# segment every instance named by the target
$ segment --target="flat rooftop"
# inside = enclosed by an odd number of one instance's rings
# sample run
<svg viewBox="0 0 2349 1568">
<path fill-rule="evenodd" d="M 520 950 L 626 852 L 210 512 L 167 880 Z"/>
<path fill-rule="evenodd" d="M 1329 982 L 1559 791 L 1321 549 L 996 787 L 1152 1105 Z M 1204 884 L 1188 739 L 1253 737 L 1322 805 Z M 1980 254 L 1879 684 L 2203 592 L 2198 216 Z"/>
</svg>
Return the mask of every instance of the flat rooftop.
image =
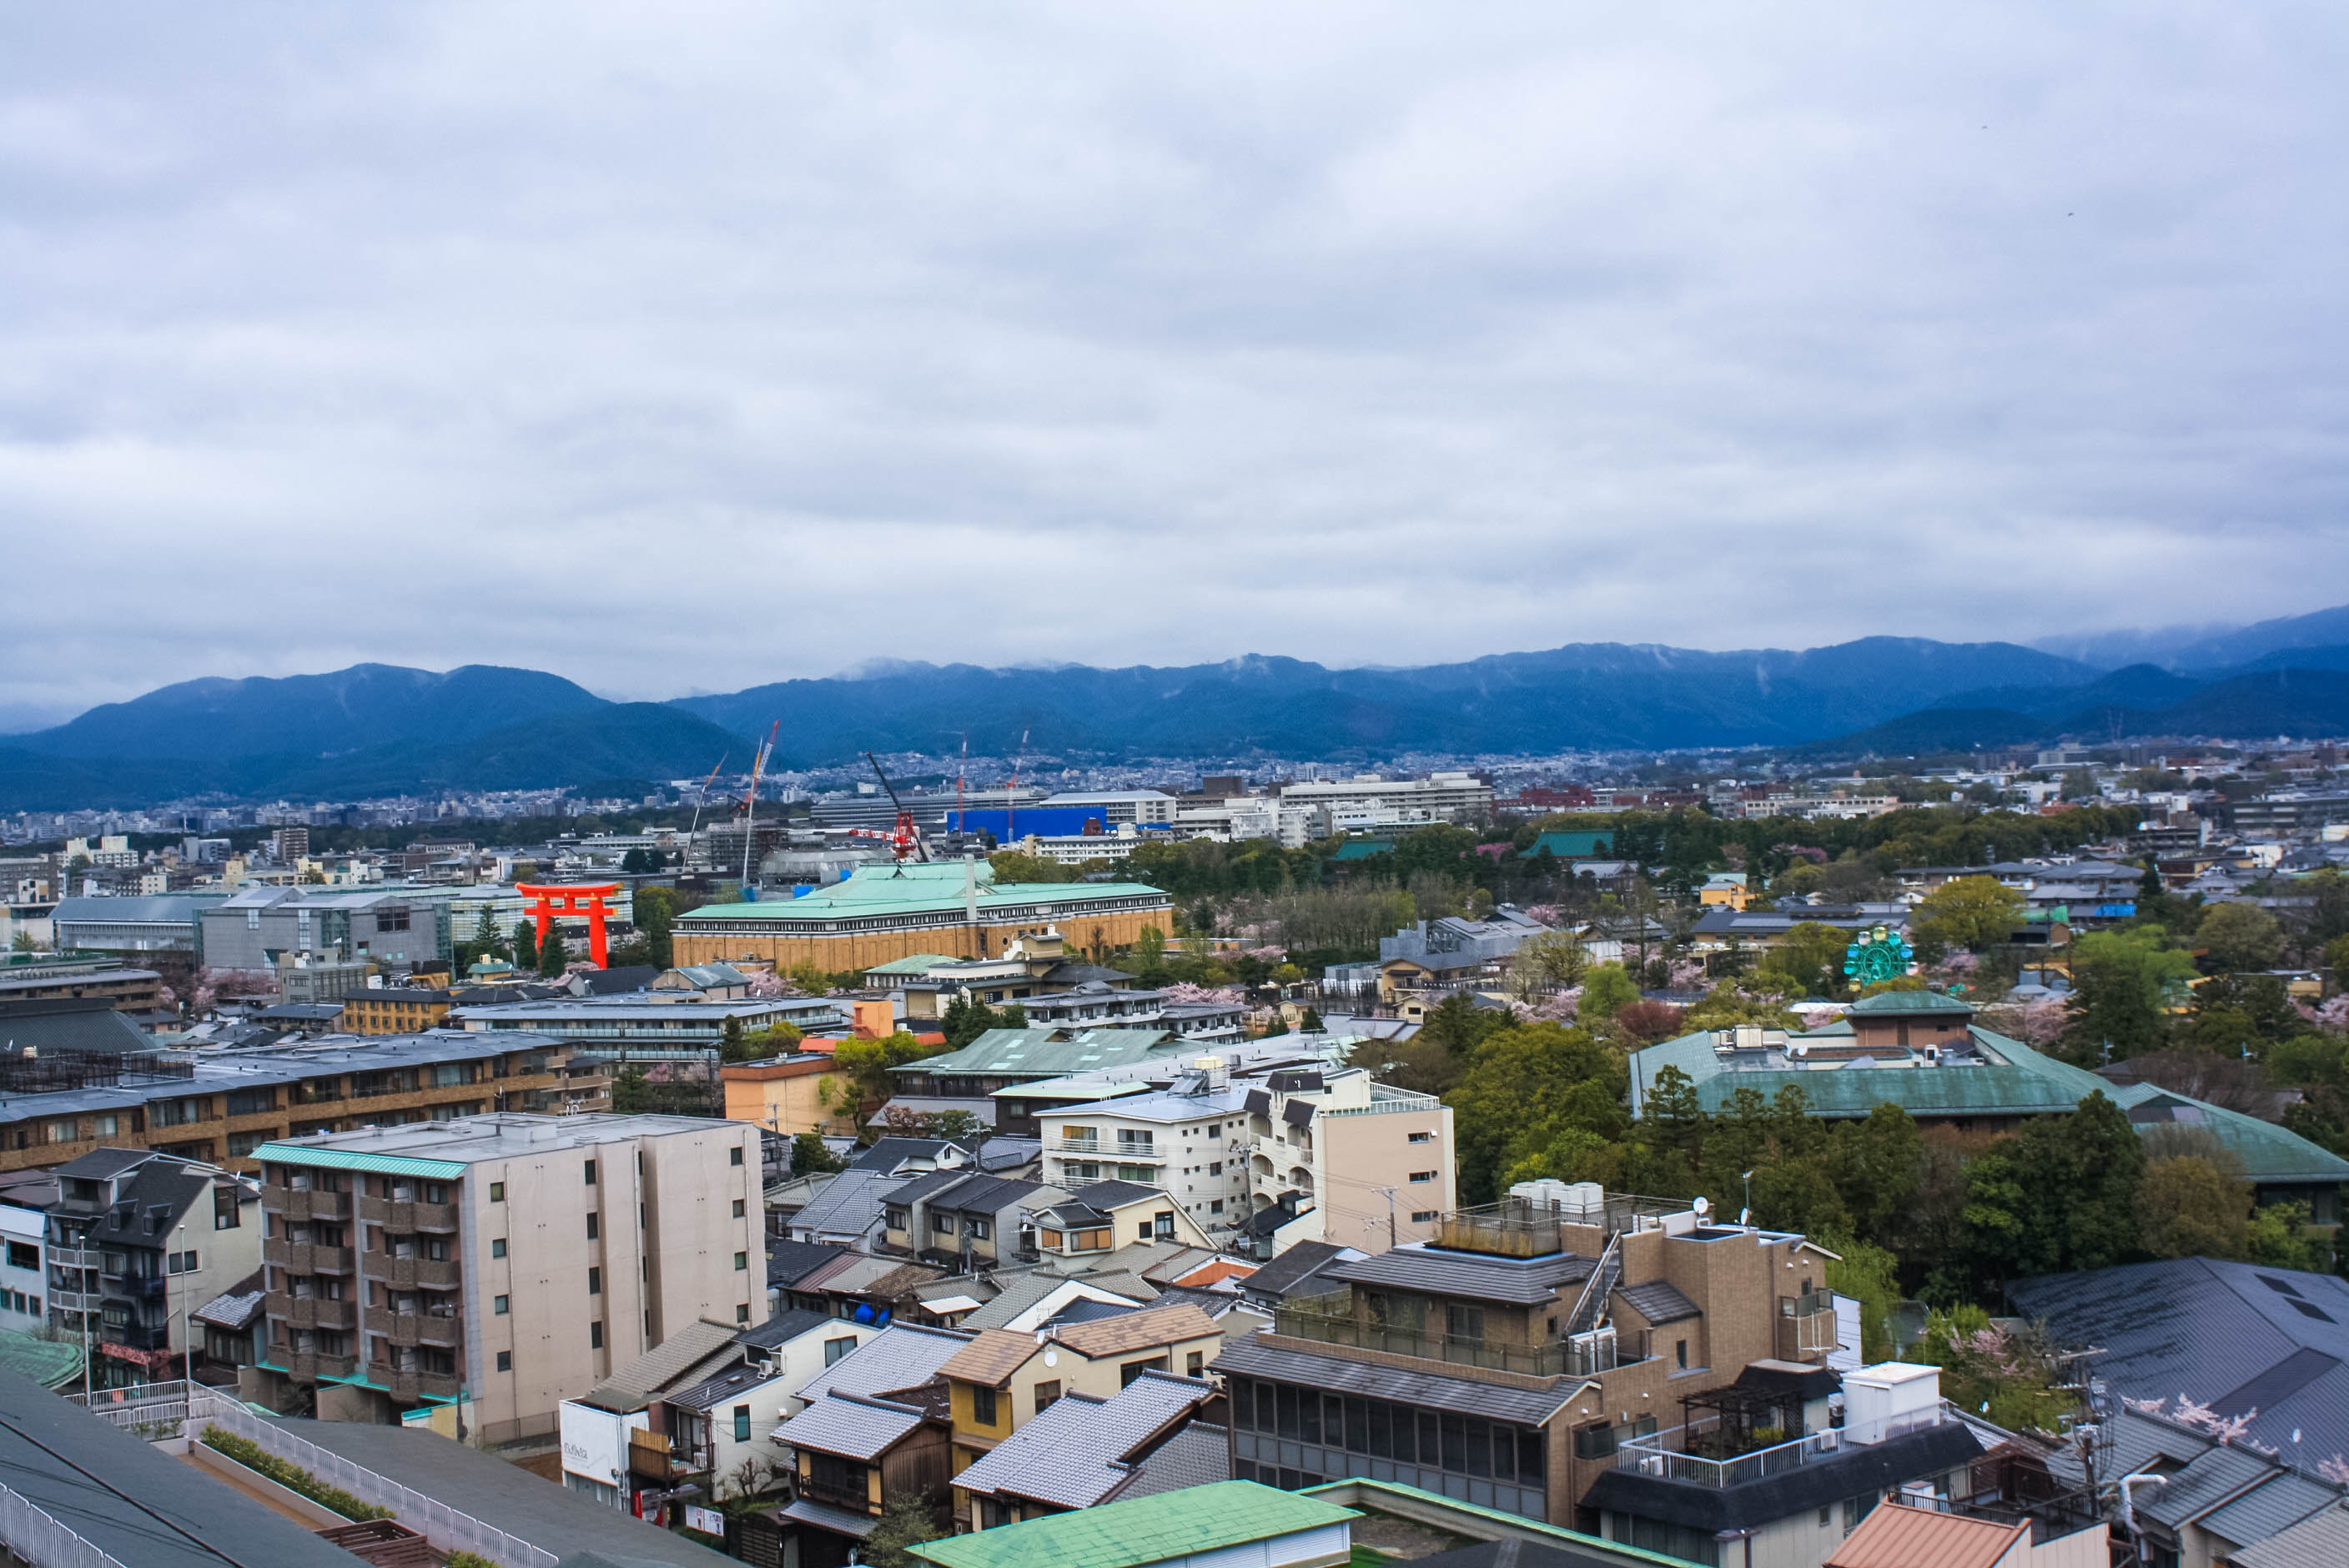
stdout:
<svg viewBox="0 0 2349 1568">
<path fill-rule="evenodd" d="M 650 1114 L 590 1114 L 547 1116 L 503 1112 L 277 1140 L 262 1146 L 249 1157 L 257 1161 L 333 1166 L 367 1159 L 408 1160 L 454 1167 L 645 1138 L 742 1128 L 750 1125 L 719 1119 Z"/>
</svg>

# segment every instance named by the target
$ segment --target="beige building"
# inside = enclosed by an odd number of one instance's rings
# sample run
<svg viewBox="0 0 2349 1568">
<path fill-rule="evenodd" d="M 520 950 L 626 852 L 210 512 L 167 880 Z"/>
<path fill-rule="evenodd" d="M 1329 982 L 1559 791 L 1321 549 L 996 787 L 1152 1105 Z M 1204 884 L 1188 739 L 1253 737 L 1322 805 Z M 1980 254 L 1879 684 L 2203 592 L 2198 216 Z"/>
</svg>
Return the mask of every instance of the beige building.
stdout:
<svg viewBox="0 0 2349 1568">
<path fill-rule="evenodd" d="M 750 1122 L 788 1138 L 808 1130 L 852 1136 L 856 1130 L 855 1121 L 845 1103 L 848 1094 L 845 1076 L 828 1053 L 806 1053 L 771 1061 L 721 1067 L 725 1112 L 730 1119 Z M 827 1085 L 838 1085 L 833 1096 L 843 1102 L 839 1106 L 826 1105 L 823 1096 Z"/>
<path fill-rule="evenodd" d="M 1400 1242 L 1433 1239 L 1437 1215 L 1454 1207 L 1456 1173 L 1452 1110 L 1433 1097 L 1376 1083 L 1356 1068 L 1285 1068 L 1232 1078 L 1222 1062 L 1201 1057 L 1170 1087 L 1039 1112 L 1046 1181 L 1074 1191 L 1094 1181 L 1135 1182 L 1161 1189 L 1214 1246 L 1232 1243 L 1251 1230 L 1277 1253 L 1300 1240 L 1325 1240 L 1374 1253 Z"/>
<path fill-rule="evenodd" d="M 262 1149 L 265 1333 L 250 1397 L 282 1410 L 313 1401 L 321 1418 L 387 1421 L 418 1407 L 461 1402 L 467 1426 L 490 1442 L 554 1431 L 561 1401 L 585 1394 L 674 1332 L 705 1318 L 747 1326 L 764 1315 L 759 1130 L 744 1122 L 669 1116 L 496 1114 L 273 1143 Z"/>
</svg>

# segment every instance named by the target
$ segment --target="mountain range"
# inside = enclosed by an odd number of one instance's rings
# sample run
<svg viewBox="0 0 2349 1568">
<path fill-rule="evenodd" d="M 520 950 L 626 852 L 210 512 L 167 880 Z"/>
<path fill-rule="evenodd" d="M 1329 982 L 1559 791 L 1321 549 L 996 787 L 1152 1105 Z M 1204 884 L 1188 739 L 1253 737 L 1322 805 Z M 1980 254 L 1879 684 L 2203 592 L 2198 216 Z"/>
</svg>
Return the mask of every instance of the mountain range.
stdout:
<svg viewBox="0 0 2349 1568">
<path fill-rule="evenodd" d="M 295 678 L 194 679 L 90 710 L 63 725 L 0 740 L 0 810 L 138 805 L 202 794 L 321 799 L 454 789 L 501 789 L 699 777 L 725 756 L 741 769 L 757 737 L 780 719 L 776 768 L 848 763 L 864 750 L 947 752 L 968 738 L 972 751 L 1138 756 L 1367 760 L 1407 751 L 1540 754 L 1569 749 L 1746 746 L 1902 754 L 2120 734 L 2186 733 L 2240 737 L 2349 732 L 2349 606 L 2251 628 L 2193 631 L 2158 656 L 2115 667 L 2045 647 L 1875 636 L 1807 650 L 1695 651 L 1654 645 L 1585 644 L 1417 667 L 1343 669 L 1263 655 L 1187 667 L 1005 669 L 885 662 L 852 674 L 649 703 L 616 703 L 547 672 L 473 665 L 440 674 L 378 664 Z M 2091 638 L 2046 640 L 2093 654 L 2124 645 Z"/>
</svg>

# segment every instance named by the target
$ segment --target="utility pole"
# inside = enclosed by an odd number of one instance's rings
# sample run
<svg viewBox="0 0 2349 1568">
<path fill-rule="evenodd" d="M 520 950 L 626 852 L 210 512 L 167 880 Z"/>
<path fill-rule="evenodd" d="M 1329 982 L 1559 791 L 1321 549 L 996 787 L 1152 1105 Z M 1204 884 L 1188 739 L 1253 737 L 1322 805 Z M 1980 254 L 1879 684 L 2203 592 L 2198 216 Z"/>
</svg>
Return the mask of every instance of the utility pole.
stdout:
<svg viewBox="0 0 2349 1568">
<path fill-rule="evenodd" d="M 1393 1249 L 1399 1243 L 1395 1202 L 1397 1190 L 1392 1186 L 1384 1186 L 1377 1189 L 1386 1200 L 1389 1211 L 1390 1250 Z"/>
<path fill-rule="evenodd" d="M 191 1302 L 192 1282 L 182 1285 L 180 1293 L 182 1321 L 183 1359 L 183 1377 L 188 1391 L 191 1394 L 194 1383 L 192 1373 Z M 183 1239 L 186 1226 L 184 1221 L 174 1229 L 175 1249 Z M 174 1250 L 174 1258 L 186 1257 L 184 1250 Z M 181 1272 L 183 1277 L 191 1271 L 183 1268 Z M 167 1264 L 167 1275 L 171 1272 Z M 167 1300 L 167 1319 L 169 1312 L 169 1304 Z"/>
</svg>

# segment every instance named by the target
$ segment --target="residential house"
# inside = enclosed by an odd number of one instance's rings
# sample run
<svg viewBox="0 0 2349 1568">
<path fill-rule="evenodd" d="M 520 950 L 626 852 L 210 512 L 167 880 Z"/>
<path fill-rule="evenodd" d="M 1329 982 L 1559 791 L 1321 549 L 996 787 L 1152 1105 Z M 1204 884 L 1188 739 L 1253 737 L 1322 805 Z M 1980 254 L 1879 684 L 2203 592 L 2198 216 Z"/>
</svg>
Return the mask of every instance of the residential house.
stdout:
<svg viewBox="0 0 2349 1568">
<path fill-rule="evenodd" d="M 262 1196 L 252 1181 L 209 1164 L 142 1150 L 100 1148 L 57 1167 L 57 1195 L 47 1210 L 47 1243 L 48 1323 L 58 1331 L 90 1336 L 96 1355 L 92 1368 L 98 1381 L 114 1387 L 181 1376 L 193 1351 L 186 1336 L 188 1310 L 209 1302 L 255 1271 L 263 1251 Z"/>
<path fill-rule="evenodd" d="M 1062 1190 L 1034 1182 L 958 1170 L 941 1170 L 895 1187 L 883 1196 L 883 1233 L 874 1251 L 907 1254 L 967 1274 L 1014 1261 L 1031 1230 L 1035 1212 L 1070 1196 Z"/>
<path fill-rule="evenodd" d="M 1033 1211 L 1035 1249 L 1041 1254 L 1098 1261 L 1128 1246 L 1172 1243 L 1186 1247 L 1213 1250 L 1216 1243 L 1176 1199 L 1159 1187 L 1120 1181 L 1104 1181 L 1080 1187 L 1058 1202 Z"/>
<path fill-rule="evenodd" d="M 1452 1109 L 1435 1097 L 1374 1082 L 1364 1068 L 1286 1069 L 1268 1073 L 1245 1097 L 1246 1174 L 1251 1217 L 1279 1221 L 1255 1247 L 1259 1259 L 1270 1258 L 1301 1241 L 1329 1241 L 1371 1252 L 1433 1237 L 1441 1215 L 1455 1207 L 1456 1171 Z"/>
<path fill-rule="evenodd" d="M 762 1061 L 720 1067 L 726 1117 L 749 1121 L 787 1138 L 809 1131 L 851 1136 L 857 1130 L 854 1106 L 849 1105 L 845 1075 L 829 1052 L 805 1052 Z M 827 1091 L 833 1096 L 833 1104 L 826 1101 Z"/>
<path fill-rule="evenodd" d="M 958 1530 L 987 1530 L 1056 1512 L 1100 1506 L 1121 1497 L 1172 1489 L 1148 1486 L 1145 1472 L 1152 1458 L 1179 1438 L 1217 1394 L 1206 1380 L 1154 1371 L 1144 1372 L 1111 1398 L 1076 1392 L 1061 1397 L 959 1468 L 953 1479 L 954 1513 Z M 1195 1453 L 1195 1441 L 1184 1443 L 1165 1461 L 1181 1486 L 1228 1480 L 1228 1434 L 1216 1427 L 1213 1450 Z M 964 1439 L 960 1408 L 957 1409 L 957 1443 Z"/>
<path fill-rule="evenodd" d="M 778 1512 L 795 1528 L 800 1568 L 842 1568 L 871 1532 L 890 1502 L 904 1498 L 943 1500 L 952 1473 L 949 1426 L 944 1411 L 944 1387 L 931 1383 L 876 1396 L 829 1388 L 772 1430 L 771 1441 L 788 1455 L 794 1471 L 793 1500 Z"/>
<path fill-rule="evenodd" d="M 1355 1561 L 1349 1526 L 1357 1514 L 1345 1507 L 1245 1481 L 1226 1481 L 1040 1517 L 993 1530 L 951 1535 L 910 1548 L 912 1556 L 940 1568 L 1027 1568 L 1039 1564 L 1084 1564 L 1086 1568 L 1150 1568 L 1154 1565 L 1247 1563 L 1251 1568 L 1333 1568 Z"/>
<path fill-rule="evenodd" d="M 2109 1529 L 2101 1522 L 2058 1539 L 2034 1545 L 2031 1522 L 1985 1520 L 1899 1501 L 1875 1508 L 1825 1559 L 1825 1568 L 1909 1568 L 1929 1563 L 1935 1568 L 2110 1568 Z"/>
<path fill-rule="evenodd" d="M 416 1034 L 440 1026 L 451 1006 L 451 992 L 444 987 L 386 986 L 358 988 L 343 995 L 342 1028 L 362 1037 Z"/>
</svg>

